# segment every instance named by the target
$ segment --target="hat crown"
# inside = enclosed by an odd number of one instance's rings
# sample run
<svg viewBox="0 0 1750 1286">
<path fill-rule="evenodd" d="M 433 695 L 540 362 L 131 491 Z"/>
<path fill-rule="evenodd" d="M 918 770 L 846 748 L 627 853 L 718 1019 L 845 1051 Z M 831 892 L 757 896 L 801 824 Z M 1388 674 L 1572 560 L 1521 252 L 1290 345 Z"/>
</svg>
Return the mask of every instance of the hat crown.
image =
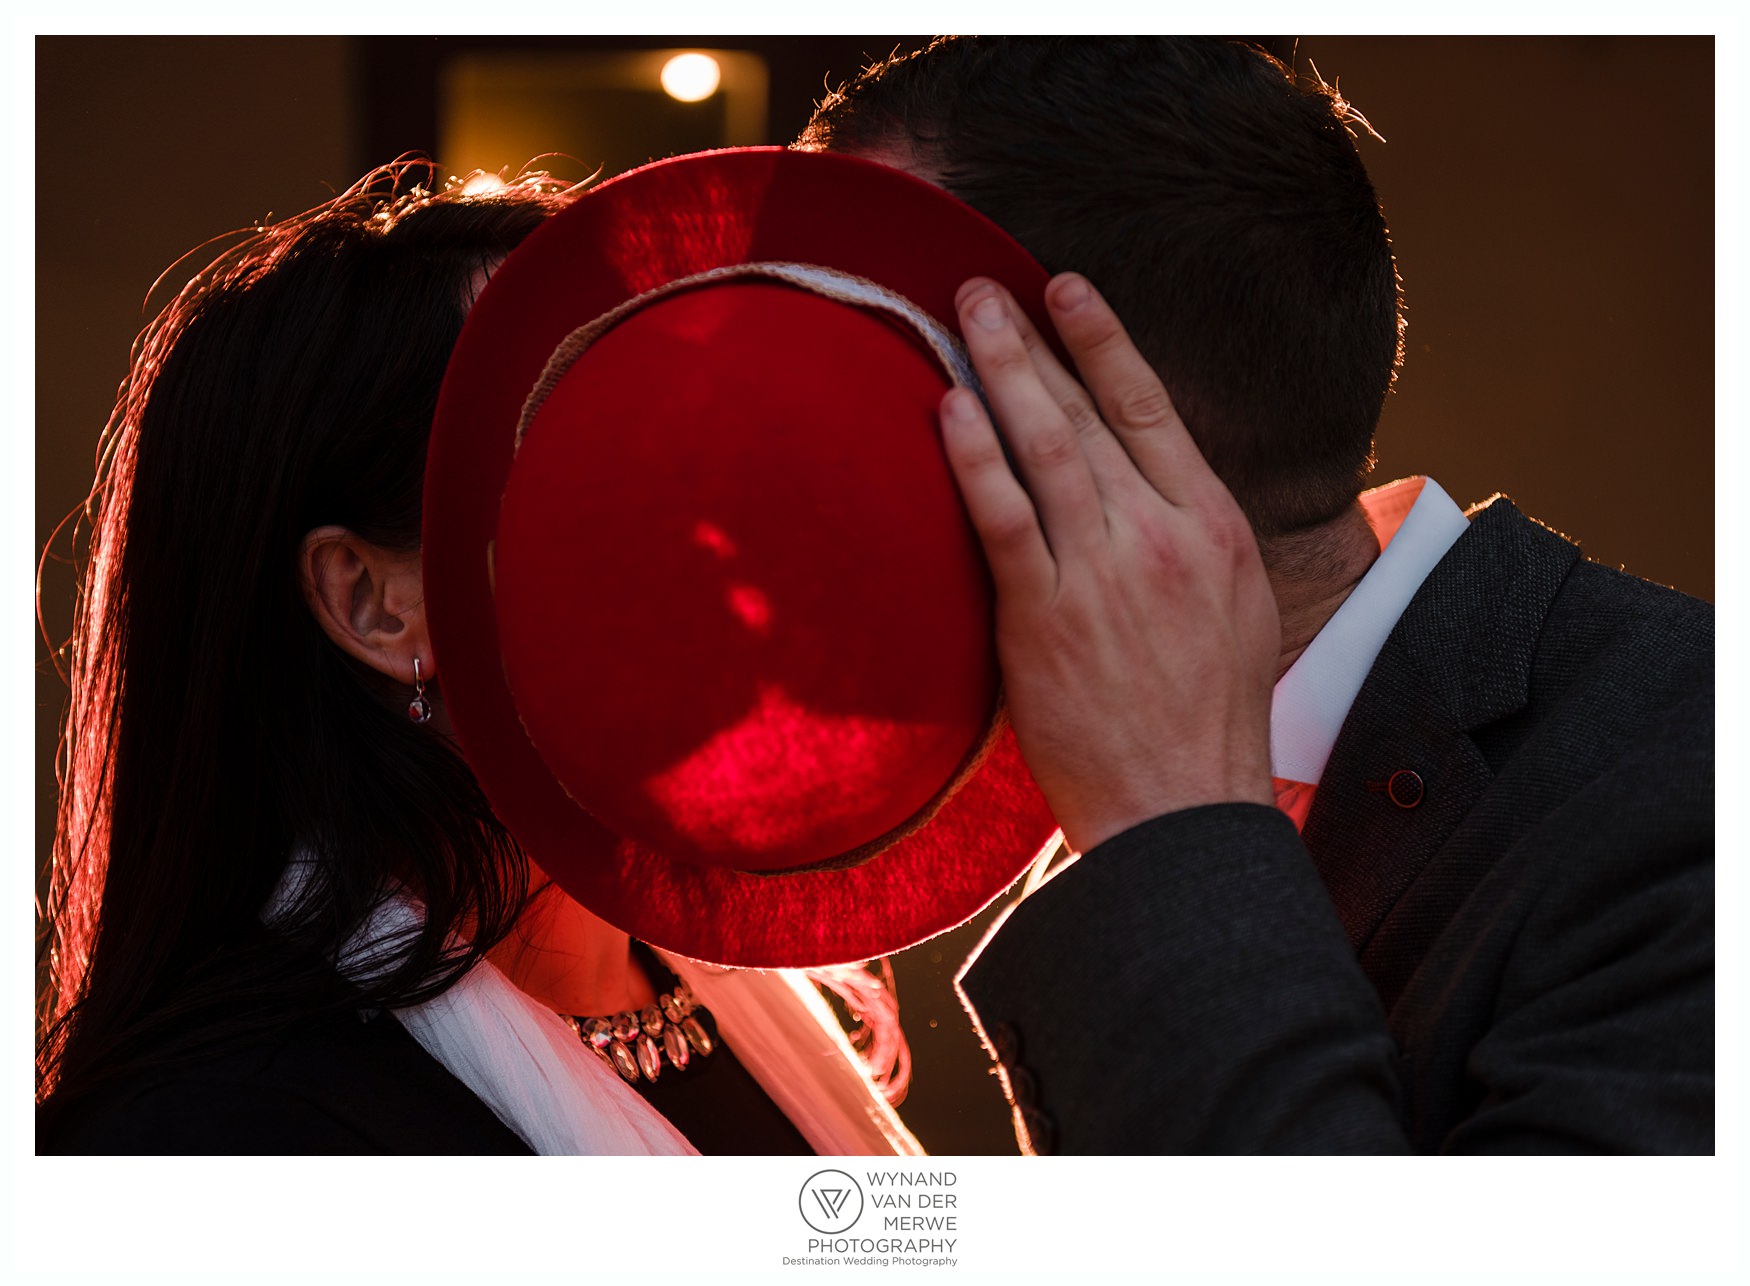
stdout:
<svg viewBox="0 0 1750 1286">
<path fill-rule="evenodd" d="M 937 808 L 987 743 L 997 702 L 987 577 L 939 446 L 934 411 L 955 374 L 952 338 L 878 287 L 837 290 L 837 275 L 743 275 L 682 281 L 573 332 L 531 398 L 500 512 L 494 596 L 507 678 L 530 738 L 571 798 L 622 836 L 688 862 L 748 871 L 785 870 L 864 858 Z"/>
</svg>

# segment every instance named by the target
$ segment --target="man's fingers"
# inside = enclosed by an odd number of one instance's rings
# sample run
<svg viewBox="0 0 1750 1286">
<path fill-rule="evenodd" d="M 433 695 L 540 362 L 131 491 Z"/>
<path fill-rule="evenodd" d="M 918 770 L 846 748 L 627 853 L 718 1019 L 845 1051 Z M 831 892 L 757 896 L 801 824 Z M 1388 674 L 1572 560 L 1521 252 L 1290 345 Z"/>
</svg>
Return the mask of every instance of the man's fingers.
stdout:
<svg viewBox="0 0 1750 1286">
<path fill-rule="evenodd" d="M 1105 509 L 1079 434 L 1043 381 L 1015 320 L 1019 311 L 1006 292 L 991 282 L 964 289 L 959 300 L 961 330 L 968 352 L 1034 506 L 1055 560 L 1072 559 L 1104 545 L 1107 537 Z"/>
<path fill-rule="evenodd" d="M 1115 313 L 1085 278 L 1069 272 L 1052 279 L 1045 296 L 1054 324 L 1105 421 L 1137 467 L 1159 493 L 1174 503 L 1186 503 L 1217 481 L 1178 414 L 1157 374 L 1135 347 Z"/>
<path fill-rule="evenodd" d="M 1102 419 L 1092 399 L 1074 375 L 1064 367 L 1051 347 L 1034 326 L 1024 310 L 1013 305 L 1011 296 L 1010 313 L 1042 384 L 1051 395 L 1077 433 L 1101 494 L 1109 497 L 1140 481 L 1137 468 Z M 984 279 L 976 279 L 962 287 L 959 298 L 965 298 L 983 284 Z"/>
<path fill-rule="evenodd" d="M 999 595 L 1008 600 L 1043 600 L 1055 589 L 1057 570 L 1031 499 L 1011 470 L 996 432 L 976 395 L 966 388 L 954 388 L 945 395 L 939 410 L 945 451 L 973 525 L 982 543 Z"/>
</svg>

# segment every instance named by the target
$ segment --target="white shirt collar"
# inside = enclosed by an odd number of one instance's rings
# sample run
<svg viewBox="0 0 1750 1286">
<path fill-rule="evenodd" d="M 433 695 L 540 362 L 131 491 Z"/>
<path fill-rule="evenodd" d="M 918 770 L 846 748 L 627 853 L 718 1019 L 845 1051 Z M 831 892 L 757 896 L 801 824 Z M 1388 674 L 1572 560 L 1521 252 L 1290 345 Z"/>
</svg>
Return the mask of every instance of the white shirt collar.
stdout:
<svg viewBox="0 0 1750 1286">
<path fill-rule="evenodd" d="M 1377 531 L 1389 531 L 1389 520 L 1414 498 L 1406 514 L 1372 567 L 1275 687 L 1272 708 L 1272 772 L 1278 778 L 1317 785 L 1347 714 L 1392 629 L 1429 573 L 1469 525 L 1463 513 L 1434 480 L 1417 476 L 1363 493 L 1360 499 Z"/>
</svg>

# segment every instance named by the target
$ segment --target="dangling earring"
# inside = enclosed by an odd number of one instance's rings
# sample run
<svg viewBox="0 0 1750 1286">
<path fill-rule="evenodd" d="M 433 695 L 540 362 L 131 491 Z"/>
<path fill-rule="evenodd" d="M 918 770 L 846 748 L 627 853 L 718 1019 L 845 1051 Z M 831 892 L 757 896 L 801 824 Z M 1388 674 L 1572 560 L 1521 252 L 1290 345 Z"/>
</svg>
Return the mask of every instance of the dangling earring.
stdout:
<svg viewBox="0 0 1750 1286">
<path fill-rule="evenodd" d="M 422 678 L 419 658 L 415 657 L 413 661 L 415 693 L 414 697 L 408 708 L 408 717 L 414 724 L 424 724 L 431 718 L 432 712 L 431 705 L 425 695 L 425 685 Z"/>
</svg>

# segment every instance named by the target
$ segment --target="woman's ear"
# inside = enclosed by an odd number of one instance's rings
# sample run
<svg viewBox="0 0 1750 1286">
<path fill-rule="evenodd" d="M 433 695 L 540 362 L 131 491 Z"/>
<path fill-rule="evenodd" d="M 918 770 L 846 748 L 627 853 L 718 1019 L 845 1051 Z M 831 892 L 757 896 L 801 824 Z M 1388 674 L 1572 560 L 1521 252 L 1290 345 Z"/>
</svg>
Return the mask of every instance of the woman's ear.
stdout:
<svg viewBox="0 0 1750 1286">
<path fill-rule="evenodd" d="M 309 609 L 328 637 L 348 654 L 401 683 L 413 685 L 415 657 L 419 660 L 420 679 L 429 681 L 437 675 L 430 649 L 423 604 L 422 565 L 419 551 L 406 552 L 390 550 L 366 540 L 344 527 L 330 525 L 308 531 L 299 549 L 299 579 Z"/>
</svg>

